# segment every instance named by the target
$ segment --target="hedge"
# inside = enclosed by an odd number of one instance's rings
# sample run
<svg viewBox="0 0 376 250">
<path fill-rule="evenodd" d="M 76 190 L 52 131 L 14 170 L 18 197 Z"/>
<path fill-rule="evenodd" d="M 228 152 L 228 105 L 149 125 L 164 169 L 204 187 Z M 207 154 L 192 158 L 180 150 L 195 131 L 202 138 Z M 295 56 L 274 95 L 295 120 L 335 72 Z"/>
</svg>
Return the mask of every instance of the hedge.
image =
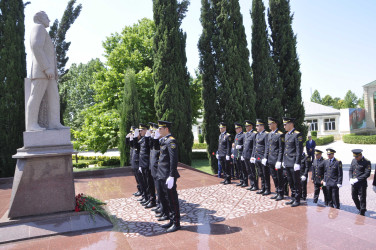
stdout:
<svg viewBox="0 0 376 250">
<path fill-rule="evenodd" d="M 192 160 L 203 159 L 208 159 L 208 157 L 207 152 L 192 152 Z"/>
<path fill-rule="evenodd" d="M 207 148 L 207 144 L 205 143 L 194 143 L 192 149 L 206 149 Z"/>
<path fill-rule="evenodd" d="M 311 131 L 311 135 L 312 137 L 316 137 L 317 139 L 317 131 Z"/>
<path fill-rule="evenodd" d="M 326 136 L 318 138 L 314 138 L 314 137 L 311 139 L 315 140 L 317 146 L 325 145 L 330 143 L 334 141 L 334 136 L 332 135 L 328 136 Z"/>
<path fill-rule="evenodd" d="M 342 140 L 343 138 L 344 143 L 353 144 L 376 144 L 376 135 L 372 135 L 366 136 L 368 135 L 364 135 L 346 134 L 348 135 L 343 135 Z"/>
<path fill-rule="evenodd" d="M 88 168 L 88 163 L 73 163 L 73 167 L 76 168 Z"/>
</svg>

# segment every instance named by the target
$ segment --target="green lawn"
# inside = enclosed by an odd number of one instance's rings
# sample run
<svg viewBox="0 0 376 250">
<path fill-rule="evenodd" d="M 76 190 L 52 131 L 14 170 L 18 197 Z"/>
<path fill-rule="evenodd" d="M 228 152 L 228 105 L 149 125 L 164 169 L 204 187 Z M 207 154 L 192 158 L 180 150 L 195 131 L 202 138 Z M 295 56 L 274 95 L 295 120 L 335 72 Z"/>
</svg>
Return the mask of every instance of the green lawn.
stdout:
<svg viewBox="0 0 376 250">
<path fill-rule="evenodd" d="M 197 160 L 192 160 L 192 164 L 191 164 L 193 168 L 197 169 L 203 172 L 205 172 L 209 174 L 214 174 L 212 170 L 210 165 L 209 164 L 209 160 L 207 159 L 195 159 Z"/>
</svg>

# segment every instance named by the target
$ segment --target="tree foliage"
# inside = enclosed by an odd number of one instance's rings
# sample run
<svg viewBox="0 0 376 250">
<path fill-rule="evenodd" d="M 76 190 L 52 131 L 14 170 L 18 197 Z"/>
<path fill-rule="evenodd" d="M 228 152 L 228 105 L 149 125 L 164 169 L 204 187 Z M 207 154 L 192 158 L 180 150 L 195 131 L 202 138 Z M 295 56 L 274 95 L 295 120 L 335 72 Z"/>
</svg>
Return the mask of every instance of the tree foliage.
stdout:
<svg viewBox="0 0 376 250">
<path fill-rule="evenodd" d="M 202 90 L 202 75 L 200 75 L 196 70 L 196 77 L 194 78 L 190 77 L 190 84 L 189 82 L 190 88 L 191 105 L 192 115 L 192 124 L 197 124 L 197 119 L 201 118 L 202 116 L 203 105 L 202 94 L 201 96 Z"/>
<path fill-rule="evenodd" d="M 322 104 L 322 101 L 324 100 L 322 100 L 319 92 L 317 91 L 319 90 L 315 90 L 312 95 L 310 101 L 315 103 Z"/>
<path fill-rule="evenodd" d="M 129 163 L 129 147 L 126 147 L 125 143 L 125 139 L 127 134 L 130 130 L 131 126 L 137 126 L 139 123 L 139 100 L 136 87 L 136 75 L 133 69 L 129 69 L 125 72 L 124 81 L 124 86 L 123 99 L 119 110 L 120 114 L 120 129 L 119 133 L 120 135 L 119 146 L 121 166 L 124 166 Z"/>
<path fill-rule="evenodd" d="M 24 42 L 24 35 L 25 31 L 24 20 L 24 8 L 28 3 L 24 4 L 22 0 L 1 0 L 0 3 L 0 114 L 0 172 L 0 177 L 4 177 L 13 176 L 16 163 L 16 160 L 12 158 L 18 148 L 22 147 L 23 141 L 22 133 L 25 129 L 24 120 L 25 122 L 24 103 L 24 79 L 26 76 L 26 56 Z"/>
<path fill-rule="evenodd" d="M 343 104 L 343 108 L 356 108 L 358 103 L 358 98 L 355 93 L 354 93 L 350 90 L 349 89 L 344 98 Z"/>
</svg>

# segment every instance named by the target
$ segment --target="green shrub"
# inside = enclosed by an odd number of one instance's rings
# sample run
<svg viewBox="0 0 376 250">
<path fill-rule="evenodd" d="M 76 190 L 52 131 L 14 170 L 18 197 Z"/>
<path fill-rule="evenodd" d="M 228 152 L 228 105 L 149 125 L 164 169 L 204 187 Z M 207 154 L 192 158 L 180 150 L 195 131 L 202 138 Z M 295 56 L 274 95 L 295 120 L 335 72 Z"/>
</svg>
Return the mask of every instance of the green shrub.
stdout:
<svg viewBox="0 0 376 250">
<path fill-rule="evenodd" d="M 76 168 L 87 168 L 88 167 L 88 163 L 73 163 L 73 167 Z"/>
<path fill-rule="evenodd" d="M 347 134 L 349 135 L 344 135 L 342 138 L 344 142 L 344 143 L 353 144 L 376 144 L 376 135 L 371 135 L 369 136 L 363 135 Z"/>
<path fill-rule="evenodd" d="M 204 143 L 204 136 L 201 134 L 198 135 L 199 143 Z"/>
<path fill-rule="evenodd" d="M 316 137 L 317 139 L 317 131 L 311 131 L 311 135 L 312 137 Z"/>
<path fill-rule="evenodd" d="M 207 152 L 192 152 L 192 160 L 201 159 L 208 159 Z"/>
<path fill-rule="evenodd" d="M 98 160 L 91 160 L 87 163 L 90 165 L 94 165 L 98 163 Z"/>
<path fill-rule="evenodd" d="M 328 135 L 330 136 L 326 136 L 318 138 L 313 137 L 312 139 L 315 140 L 317 146 L 325 145 L 330 143 L 334 141 L 334 136 L 332 135 Z"/>
<path fill-rule="evenodd" d="M 192 149 L 206 149 L 207 148 L 207 144 L 205 143 L 194 143 Z"/>
<path fill-rule="evenodd" d="M 110 159 L 112 158 L 101 161 L 98 161 L 97 164 L 99 166 L 108 166 L 119 165 L 120 167 L 120 159 Z"/>
</svg>

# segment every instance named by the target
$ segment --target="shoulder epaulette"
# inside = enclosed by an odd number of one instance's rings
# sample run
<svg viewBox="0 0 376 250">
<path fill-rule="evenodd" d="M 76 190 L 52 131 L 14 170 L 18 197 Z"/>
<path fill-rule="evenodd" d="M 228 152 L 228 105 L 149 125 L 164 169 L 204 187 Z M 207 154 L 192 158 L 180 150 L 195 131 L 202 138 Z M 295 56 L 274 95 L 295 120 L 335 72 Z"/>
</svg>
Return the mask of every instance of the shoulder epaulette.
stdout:
<svg viewBox="0 0 376 250">
<path fill-rule="evenodd" d="M 295 130 L 294 133 L 301 133 L 299 131 Z"/>
<path fill-rule="evenodd" d="M 278 134 L 284 134 L 280 131 L 278 131 Z"/>
<path fill-rule="evenodd" d="M 264 132 L 267 134 L 269 134 L 269 132 L 267 131 Z"/>
<path fill-rule="evenodd" d="M 176 139 L 172 136 L 170 136 L 169 139 Z"/>
<path fill-rule="evenodd" d="M 257 131 L 253 131 L 253 133 L 257 134 Z"/>
</svg>

